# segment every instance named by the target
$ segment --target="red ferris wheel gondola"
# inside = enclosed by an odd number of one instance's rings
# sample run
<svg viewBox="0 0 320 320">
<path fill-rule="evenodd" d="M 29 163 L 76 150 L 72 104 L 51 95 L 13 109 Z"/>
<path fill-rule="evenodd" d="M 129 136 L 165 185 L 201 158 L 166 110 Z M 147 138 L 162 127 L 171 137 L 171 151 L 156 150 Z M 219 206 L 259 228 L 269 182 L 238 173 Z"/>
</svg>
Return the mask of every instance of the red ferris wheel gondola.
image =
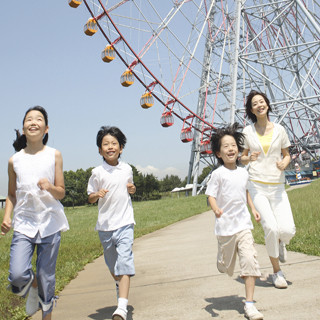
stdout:
<svg viewBox="0 0 320 320">
<path fill-rule="evenodd" d="M 193 115 L 189 115 L 189 116 L 185 118 L 183 122 L 183 126 L 180 134 L 180 138 L 183 143 L 191 142 L 193 139 L 192 123 L 194 118 L 194 116 Z M 186 126 L 186 122 L 188 119 L 192 119 L 191 122 L 187 128 Z"/>
<path fill-rule="evenodd" d="M 208 138 L 207 140 L 201 141 L 200 146 L 200 153 L 204 155 L 208 155 L 212 154 L 212 151 L 211 142 Z"/>
<path fill-rule="evenodd" d="M 174 119 L 173 115 L 171 111 L 166 111 L 165 113 L 164 111 L 161 117 L 160 122 L 163 127 L 169 127 L 173 125 L 174 123 Z"/>
<path fill-rule="evenodd" d="M 211 139 L 210 140 L 212 128 L 210 127 L 204 127 L 202 130 L 201 136 L 200 147 L 200 154 L 205 155 L 210 155 L 212 154 Z M 205 133 L 209 131 L 209 134 Z M 205 137 L 203 136 L 206 135 Z"/>
</svg>

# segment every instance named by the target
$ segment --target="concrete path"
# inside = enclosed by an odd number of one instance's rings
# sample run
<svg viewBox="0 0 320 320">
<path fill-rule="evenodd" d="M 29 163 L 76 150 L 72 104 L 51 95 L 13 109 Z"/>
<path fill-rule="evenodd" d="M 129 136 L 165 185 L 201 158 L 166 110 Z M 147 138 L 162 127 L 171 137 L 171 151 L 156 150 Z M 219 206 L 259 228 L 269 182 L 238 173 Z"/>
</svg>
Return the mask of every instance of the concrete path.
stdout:
<svg viewBox="0 0 320 320">
<path fill-rule="evenodd" d="M 136 276 L 132 278 L 129 302 L 128 320 L 169 320 L 244 319 L 243 307 L 244 293 L 244 283 L 238 276 L 239 268 L 237 264 L 234 276 L 230 277 L 219 273 L 216 267 L 217 242 L 214 233 L 214 220 L 212 212 L 207 212 L 197 216 L 187 219 L 135 240 L 134 248 L 136 272 Z M 271 283 L 271 279 L 268 273 L 272 271 L 265 247 L 257 244 L 258 258 L 264 278 L 257 280 L 255 294 L 256 306 L 264 314 L 265 318 L 271 320 L 320 319 L 320 258 L 292 252 L 288 252 L 288 262 L 282 265 L 282 269 L 286 275 L 289 285 L 287 289 L 275 289 Z M 109 319 L 116 307 L 116 298 L 115 285 L 109 273 L 102 256 L 88 265 L 79 274 L 62 292 L 53 313 L 53 320 L 92 319 L 96 320 Z M 37 320 L 42 319 L 39 311 L 32 319 Z"/>
</svg>

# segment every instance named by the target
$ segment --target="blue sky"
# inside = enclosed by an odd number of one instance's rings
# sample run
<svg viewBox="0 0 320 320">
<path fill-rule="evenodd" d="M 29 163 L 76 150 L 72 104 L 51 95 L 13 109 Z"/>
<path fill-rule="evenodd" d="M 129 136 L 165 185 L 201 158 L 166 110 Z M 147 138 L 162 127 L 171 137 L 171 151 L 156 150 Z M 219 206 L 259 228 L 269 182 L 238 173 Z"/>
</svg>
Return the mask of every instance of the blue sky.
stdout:
<svg viewBox="0 0 320 320">
<path fill-rule="evenodd" d="M 175 174 L 183 178 L 187 175 L 191 144 L 182 144 L 179 137 L 181 128 L 181 123 L 165 129 L 159 124 L 163 107 L 156 103 L 152 108 L 145 110 L 139 106 L 140 97 L 144 90 L 140 84 L 136 83 L 128 88 L 122 87 L 119 80 L 122 73 L 125 69 L 119 59 L 109 64 L 102 62 L 100 55 L 105 43 L 102 38 L 87 37 L 83 32 L 83 26 L 90 15 L 84 7 L 73 9 L 69 7 L 67 1 L 34 1 L 20 1 L 18 5 L 14 5 L 9 1 L 1 2 L 0 9 L 2 35 L 1 37 L 0 84 L 1 92 L 0 97 L 1 115 L 0 136 L 1 142 L 0 165 L 0 195 L 7 195 L 7 162 L 14 152 L 12 145 L 15 135 L 14 129 L 21 129 L 24 113 L 30 106 L 41 105 L 47 110 L 49 117 L 49 145 L 61 151 L 64 159 L 64 170 L 85 169 L 99 165 L 101 161 L 95 142 L 96 134 L 101 125 L 116 125 L 125 133 L 128 141 L 122 156 L 123 160 L 135 166 L 143 173 L 149 172 L 161 179 L 165 174 Z"/>
</svg>

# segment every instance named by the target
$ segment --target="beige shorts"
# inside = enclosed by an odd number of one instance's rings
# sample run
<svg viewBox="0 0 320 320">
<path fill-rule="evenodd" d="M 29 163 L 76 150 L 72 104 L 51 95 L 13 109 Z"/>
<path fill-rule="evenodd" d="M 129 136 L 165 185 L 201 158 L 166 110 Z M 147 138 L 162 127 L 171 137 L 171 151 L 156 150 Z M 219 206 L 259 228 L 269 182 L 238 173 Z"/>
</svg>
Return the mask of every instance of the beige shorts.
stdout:
<svg viewBox="0 0 320 320">
<path fill-rule="evenodd" d="M 257 254 L 256 250 L 254 246 L 254 240 L 250 229 L 246 229 L 235 234 L 231 236 L 217 236 L 218 242 L 217 269 L 222 273 L 226 273 L 230 276 L 232 276 L 234 271 L 237 252 L 239 257 L 240 270 L 240 276 L 243 277 L 250 276 L 259 277 L 261 276 L 260 267 L 257 260 Z"/>
</svg>

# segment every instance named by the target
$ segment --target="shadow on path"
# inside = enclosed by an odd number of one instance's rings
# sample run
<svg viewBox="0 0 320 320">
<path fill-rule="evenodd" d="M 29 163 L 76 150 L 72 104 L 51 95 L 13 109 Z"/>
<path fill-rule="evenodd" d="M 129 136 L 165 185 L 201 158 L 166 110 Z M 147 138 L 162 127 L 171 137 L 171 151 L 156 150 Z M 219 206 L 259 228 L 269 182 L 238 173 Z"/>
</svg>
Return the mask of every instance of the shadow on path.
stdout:
<svg viewBox="0 0 320 320">
<path fill-rule="evenodd" d="M 213 317 L 219 317 L 219 313 L 215 311 L 233 310 L 237 311 L 240 314 L 244 314 L 243 307 L 244 309 L 244 302 L 245 298 L 244 297 L 240 297 L 237 295 L 229 295 L 231 296 L 226 296 L 215 298 L 213 297 L 211 298 L 207 298 L 204 300 L 210 304 L 205 307 L 205 310 Z"/>
<path fill-rule="evenodd" d="M 96 313 L 95 313 L 88 315 L 88 318 L 96 320 L 99 320 L 112 319 L 112 315 L 115 310 L 116 310 L 117 306 L 113 306 L 111 307 L 107 307 L 96 310 Z M 128 305 L 128 309 L 127 320 L 133 320 L 133 312 L 134 308 L 130 305 Z"/>
</svg>

